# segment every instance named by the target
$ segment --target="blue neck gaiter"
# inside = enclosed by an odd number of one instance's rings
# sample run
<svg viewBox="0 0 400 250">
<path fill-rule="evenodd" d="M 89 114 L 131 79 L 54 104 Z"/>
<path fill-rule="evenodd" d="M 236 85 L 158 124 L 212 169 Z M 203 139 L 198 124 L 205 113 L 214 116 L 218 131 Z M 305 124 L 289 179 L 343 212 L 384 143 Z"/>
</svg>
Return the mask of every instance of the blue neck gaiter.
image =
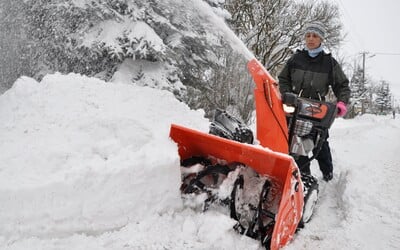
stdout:
<svg viewBox="0 0 400 250">
<path fill-rule="evenodd" d="M 309 56 L 314 58 L 315 57 L 322 51 L 323 51 L 323 48 L 321 44 L 318 48 L 311 50 L 309 50 L 306 46 L 305 50 L 307 50 L 309 55 Z"/>
</svg>

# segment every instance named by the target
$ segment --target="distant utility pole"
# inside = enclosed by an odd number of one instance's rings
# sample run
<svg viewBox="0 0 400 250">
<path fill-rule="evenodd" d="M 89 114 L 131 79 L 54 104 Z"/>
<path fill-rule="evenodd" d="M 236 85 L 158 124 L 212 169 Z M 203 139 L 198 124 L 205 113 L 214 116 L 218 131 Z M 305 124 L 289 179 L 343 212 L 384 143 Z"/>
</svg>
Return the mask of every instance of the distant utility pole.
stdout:
<svg viewBox="0 0 400 250">
<path fill-rule="evenodd" d="M 366 55 L 371 53 L 364 51 L 362 53 L 361 51 L 362 57 L 362 89 L 365 89 L 365 63 Z M 361 101 L 361 113 L 364 114 L 365 112 L 365 101 L 364 97 Z M 375 56 L 375 54 L 373 54 L 368 58 Z M 370 95 L 371 95 L 373 94 L 370 91 Z M 370 97 L 371 100 L 371 96 Z"/>
<path fill-rule="evenodd" d="M 361 52 L 363 59 L 362 66 L 363 64 L 362 71 L 362 82 L 364 88 L 365 82 L 365 63 L 366 55 L 371 53 L 369 52 L 363 51 L 365 52 Z M 370 58 L 376 56 L 374 55 L 376 54 L 372 54 L 372 55 L 368 57 Z"/>
<path fill-rule="evenodd" d="M 363 59 L 362 60 L 362 66 L 363 64 L 362 69 L 362 86 L 364 89 L 365 83 L 365 56 L 367 52 L 362 52 Z"/>
<path fill-rule="evenodd" d="M 365 52 L 365 51 L 361 53 L 362 55 L 362 82 L 361 80 L 362 89 L 365 89 L 365 60 L 366 54 L 369 52 Z M 362 98 L 361 101 L 361 113 L 364 114 L 365 112 L 365 98 Z"/>
</svg>

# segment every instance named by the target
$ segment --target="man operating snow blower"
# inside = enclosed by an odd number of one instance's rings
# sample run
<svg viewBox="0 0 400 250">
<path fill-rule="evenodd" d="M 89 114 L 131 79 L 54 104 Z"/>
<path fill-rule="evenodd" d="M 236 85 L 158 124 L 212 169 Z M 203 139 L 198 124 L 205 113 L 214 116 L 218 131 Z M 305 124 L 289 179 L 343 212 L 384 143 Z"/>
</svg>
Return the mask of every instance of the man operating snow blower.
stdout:
<svg viewBox="0 0 400 250">
<path fill-rule="evenodd" d="M 331 87 L 337 99 L 336 108 L 337 106 L 337 115 L 341 117 L 345 115 L 347 111 L 346 105 L 349 101 L 350 95 L 349 81 L 345 75 L 339 63 L 334 59 L 330 53 L 326 53 L 323 49 L 323 42 L 326 36 L 326 31 L 324 25 L 318 22 L 313 22 L 306 26 L 304 33 L 305 47 L 303 50 L 297 50 L 295 54 L 290 58 L 283 69 L 278 76 L 280 92 L 284 95 L 286 93 L 294 93 L 300 97 L 321 101 L 325 101 L 327 95 L 330 87 Z M 325 181 L 330 181 L 333 177 L 333 168 L 331 152 L 327 139 L 328 133 L 318 152 L 314 152 L 315 157 L 318 161 L 321 172 Z M 311 159 L 305 155 L 295 156 L 296 162 L 302 173 L 309 175 L 311 174 L 310 167 L 310 163 Z"/>
</svg>

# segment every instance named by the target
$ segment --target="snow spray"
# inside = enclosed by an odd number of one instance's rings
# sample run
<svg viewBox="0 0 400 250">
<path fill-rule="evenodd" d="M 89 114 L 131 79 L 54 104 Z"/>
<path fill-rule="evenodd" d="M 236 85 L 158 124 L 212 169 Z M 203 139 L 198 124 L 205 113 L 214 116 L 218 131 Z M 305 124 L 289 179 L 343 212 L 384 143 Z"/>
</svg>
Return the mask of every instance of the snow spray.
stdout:
<svg viewBox="0 0 400 250">
<path fill-rule="evenodd" d="M 207 4 L 204 0 L 192 0 L 191 2 L 186 4 L 192 4 L 193 7 L 198 10 L 198 14 L 203 17 L 203 19 L 208 21 L 210 24 L 209 28 L 217 31 L 222 32 L 232 48 L 233 49 L 244 56 L 248 61 L 256 57 L 252 54 L 246 46 L 237 36 L 227 25 L 224 20 L 215 13 L 211 6 Z"/>
</svg>

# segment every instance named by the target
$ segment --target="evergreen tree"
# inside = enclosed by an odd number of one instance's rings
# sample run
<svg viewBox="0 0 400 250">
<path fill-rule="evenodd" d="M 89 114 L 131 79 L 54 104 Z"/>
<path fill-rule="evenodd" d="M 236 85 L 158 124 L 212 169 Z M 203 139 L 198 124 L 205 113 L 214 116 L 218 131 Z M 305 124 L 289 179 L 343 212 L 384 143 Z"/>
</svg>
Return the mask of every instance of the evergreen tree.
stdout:
<svg viewBox="0 0 400 250">
<path fill-rule="evenodd" d="M 387 114 L 392 108 L 391 97 L 389 84 L 385 81 L 381 81 L 381 83 L 378 88 L 376 95 L 375 102 L 375 112 L 379 114 Z"/>
<path fill-rule="evenodd" d="M 2 53 L 1 60 L 3 73 L 0 85 L 5 89 L 9 88 L 16 78 L 22 75 L 28 75 L 39 80 L 45 74 L 57 71 L 63 73 L 75 72 L 108 80 L 112 80 L 116 72 L 123 66 L 129 65 L 134 73 L 131 78 L 131 84 L 140 84 L 145 79 L 152 79 L 151 87 L 166 89 L 174 93 L 176 97 L 195 109 L 203 108 L 209 118 L 216 108 L 227 109 L 247 122 L 250 118 L 254 108 L 252 98 L 253 84 L 246 67 L 249 58 L 245 58 L 243 52 L 234 47 L 226 32 L 221 27 L 212 12 L 222 18 L 230 18 L 231 23 L 240 36 L 263 63 L 268 65 L 268 69 L 273 71 L 286 60 L 292 49 L 297 46 L 301 38 L 300 31 L 305 22 L 311 20 L 319 20 L 327 23 L 330 29 L 327 45 L 339 36 L 332 32 L 340 28 L 331 14 L 336 13 L 334 7 L 332 12 L 329 4 L 298 4 L 291 0 L 267 1 L 251 1 L 253 7 L 248 10 L 250 1 L 236 1 L 210 0 L 194 2 L 197 6 L 188 6 L 184 1 L 172 0 L 145 0 L 141 1 L 111 0 L 78 1 L 74 0 L 3 0 L 0 4 L 0 13 L 3 20 L 0 24 Z M 163 78 L 151 77 L 155 70 L 162 72 Z M 233 12 L 231 16 L 224 7 Z M 3 67 L 11 62 L 12 66 Z"/>
<path fill-rule="evenodd" d="M 16 35 L 6 41 L 13 52 L 9 57 L 2 57 L 4 65 L 13 58 L 20 67 L 13 67 L 9 78 L 1 82 L 6 90 L 20 75 L 26 75 L 40 79 L 45 74 L 58 71 L 64 73 L 74 72 L 99 77 L 105 80 L 111 80 L 118 69 L 129 59 L 138 73 L 132 77 L 132 84 L 140 84 L 142 79 L 153 79 L 152 87 L 167 89 L 194 108 L 204 108 L 208 117 L 214 109 L 230 107 L 238 114 L 248 117 L 249 111 L 245 111 L 247 104 L 239 100 L 241 89 L 236 86 L 244 83 L 247 90 L 251 83 L 250 79 L 245 83 L 234 82 L 238 74 L 247 75 L 246 63 L 241 55 L 233 51 L 223 33 L 209 20 L 211 15 L 177 0 L 166 0 L 162 1 L 150 0 L 141 1 L 111 0 L 78 1 L 68 0 L 17 0 L 18 4 L 10 0 L 6 0 L 0 4 L 2 15 L 9 12 L 7 20 L 0 25 L 3 34 L 7 34 L 10 24 Z M 215 101 L 220 93 L 211 90 L 220 87 L 213 86 L 211 82 L 217 84 L 224 82 L 235 83 L 235 88 L 230 88 L 232 98 L 229 102 Z M 212 11 L 223 17 L 228 16 L 228 12 L 222 8 L 223 1 L 208 0 Z M 228 55 L 243 63 L 241 66 L 234 65 L 235 69 L 227 70 L 226 58 L 220 58 L 220 55 Z M 161 71 L 164 76 L 161 80 L 157 77 L 152 77 L 153 72 L 144 70 L 145 65 Z M 27 63 L 21 62 L 20 58 L 27 58 Z M 217 71 L 226 72 L 223 76 Z M 199 8 L 205 8 L 200 2 Z M 23 67 L 26 63 L 30 67 Z M 235 75 L 228 74 L 235 71 Z"/>
<path fill-rule="evenodd" d="M 365 108 L 366 103 L 368 103 L 369 92 L 367 88 L 366 89 L 365 79 L 363 76 L 363 69 L 358 65 L 357 65 L 350 80 L 351 98 L 351 111 L 349 115 L 353 117 L 358 114 L 366 113 L 365 112 Z"/>
</svg>

